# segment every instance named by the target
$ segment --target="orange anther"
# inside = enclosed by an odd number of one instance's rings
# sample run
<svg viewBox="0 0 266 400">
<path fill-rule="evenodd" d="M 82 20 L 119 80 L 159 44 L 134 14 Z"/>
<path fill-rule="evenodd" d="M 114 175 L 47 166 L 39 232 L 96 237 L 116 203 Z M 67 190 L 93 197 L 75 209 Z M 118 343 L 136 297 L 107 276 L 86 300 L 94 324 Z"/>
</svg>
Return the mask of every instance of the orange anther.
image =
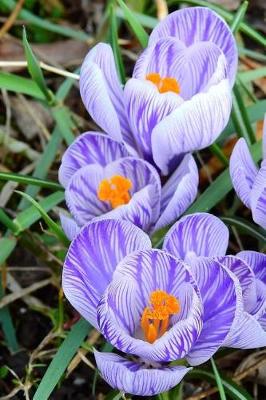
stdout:
<svg viewBox="0 0 266 400">
<path fill-rule="evenodd" d="M 170 91 L 175 93 L 178 94 L 180 93 L 180 86 L 178 82 L 175 78 L 169 77 L 161 77 L 159 73 L 151 73 L 147 75 L 146 74 L 146 79 L 150 81 L 157 86 L 158 89 L 160 93 L 165 93 Z"/>
<path fill-rule="evenodd" d="M 150 295 L 150 307 L 145 307 L 142 315 L 141 322 L 141 326 L 144 333 L 145 338 L 149 343 L 153 343 L 157 339 L 161 337 L 168 329 L 171 315 L 177 314 L 180 310 L 180 304 L 178 300 L 173 295 L 169 295 L 167 292 L 160 290 L 155 290 Z"/>
<path fill-rule="evenodd" d="M 109 201 L 113 209 L 121 205 L 127 204 L 131 198 L 129 191 L 132 187 L 132 183 L 131 180 L 119 175 L 115 175 L 109 179 L 105 179 L 101 181 L 99 185 L 97 195 L 100 201 Z"/>
</svg>

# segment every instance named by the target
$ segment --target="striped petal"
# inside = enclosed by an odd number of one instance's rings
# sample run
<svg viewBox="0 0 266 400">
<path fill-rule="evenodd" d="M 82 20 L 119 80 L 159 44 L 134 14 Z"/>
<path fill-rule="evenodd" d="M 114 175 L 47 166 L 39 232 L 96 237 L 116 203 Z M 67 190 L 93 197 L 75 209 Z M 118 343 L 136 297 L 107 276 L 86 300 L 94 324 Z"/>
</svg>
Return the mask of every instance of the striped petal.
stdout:
<svg viewBox="0 0 266 400">
<path fill-rule="evenodd" d="M 252 216 L 254 221 L 263 228 L 266 229 L 266 159 L 262 162 L 258 173 L 255 179 L 250 195 L 250 205 L 252 212 Z"/>
<path fill-rule="evenodd" d="M 191 369 L 181 366 L 173 366 L 152 368 L 148 366 L 143 368 L 143 363 L 139 362 L 130 361 L 118 355 L 111 353 L 102 353 L 95 351 L 94 353 L 97 365 L 101 375 L 108 383 L 113 388 L 129 394 L 143 396 L 152 396 L 169 390 L 178 384 L 182 379 Z"/>
<path fill-rule="evenodd" d="M 106 135 L 98 132 L 85 132 L 76 139 L 67 149 L 62 158 L 62 162 L 59 171 L 59 182 L 65 187 L 66 187 L 70 179 L 78 169 L 90 164 L 97 164 L 103 166 L 115 160 L 129 155 L 124 145 L 112 139 Z"/>
<path fill-rule="evenodd" d="M 190 263 L 199 256 L 208 257 L 219 256 L 223 256 L 226 252 L 228 246 L 229 234 L 228 228 L 225 225 L 221 220 L 211 214 L 205 213 L 197 213 L 185 216 L 178 221 L 168 232 L 165 238 L 163 248 L 171 254 Z"/>
<path fill-rule="evenodd" d="M 251 190 L 258 172 L 258 170 L 253 160 L 252 160 L 247 144 L 244 138 L 239 139 L 234 148 L 230 160 L 230 174 L 233 186 L 238 196 L 245 205 L 250 208 L 250 200 Z"/>
<path fill-rule="evenodd" d="M 163 93 L 159 93 L 156 86 L 150 82 L 136 79 L 131 79 L 126 83 L 125 90 L 125 105 L 131 129 L 140 152 L 144 158 L 151 162 L 152 162 L 151 136 L 153 128 L 162 120 L 181 104 L 183 101 L 179 96 L 171 92 Z"/>
<path fill-rule="evenodd" d="M 190 46 L 195 43 L 202 42 L 211 42 L 217 45 L 222 51 L 226 58 L 229 71 L 230 84 L 233 86 L 237 70 L 237 66 L 238 58 L 236 42 L 234 37 L 229 27 L 221 17 L 213 11 L 208 8 L 202 7 L 189 7 L 172 13 L 159 23 L 150 35 L 149 46 L 157 42 L 162 38 L 169 37 L 173 37 L 183 42 L 186 46 Z"/>
<path fill-rule="evenodd" d="M 191 365 L 198 365 L 210 359 L 215 352 L 222 346 L 230 331 L 233 322 L 240 317 L 242 304 L 241 289 L 236 277 L 226 268 L 216 261 L 210 258 L 205 258 L 201 257 L 194 262 L 191 270 L 199 287 L 203 303 L 204 312 L 203 315 L 203 327 L 200 336 L 186 358 Z"/>
<path fill-rule="evenodd" d="M 62 228 L 68 239 L 71 241 L 74 239 L 79 232 L 80 230 L 80 228 L 73 218 L 69 217 L 62 213 L 59 214 L 59 215 Z"/>
<path fill-rule="evenodd" d="M 238 257 L 245 261 L 253 271 L 255 275 L 256 278 L 260 280 L 266 284 L 266 254 L 261 253 L 254 251 L 242 251 L 237 254 L 237 258 Z"/>
<path fill-rule="evenodd" d="M 185 264 L 171 256 L 159 250 L 146 250 L 128 256 L 118 266 L 111 283 L 106 290 L 98 308 L 98 321 L 101 331 L 107 340 L 120 350 L 129 354 L 134 354 L 149 360 L 166 362 L 184 357 L 196 341 L 202 328 L 201 319 L 201 303 L 195 283 Z M 181 312 L 172 318 L 169 330 L 152 344 L 144 341 L 140 323 L 142 314 L 145 308 L 149 303 L 150 293 L 156 290 L 163 290 L 175 296 L 180 301 Z"/>
<path fill-rule="evenodd" d="M 97 124 L 114 139 L 121 141 L 123 137 L 130 144 L 134 147 L 127 120 L 124 109 L 123 96 L 123 90 L 118 78 L 113 53 L 110 45 L 103 43 L 99 43 L 88 53 L 82 64 L 80 75 L 80 91 L 83 102 L 87 110 Z"/>
<path fill-rule="evenodd" d="M 188 154 L 184 158 L 180 165 L 172 175 L 162 189 L 161 214 L 155 226 L 154 231 L 159 229 L 172 223 L 178 219 L 194 201 L 196 197 L 198 188 L 198 183 L 199 179 L 197 166 L 192 155 Z"/>
<path fill-rule="evenodd" d="M 67 298 L 76 310 L 95 327 L 98 328 L 96 312 L 100 299 L 111 279 L 118 263 L 127 255 L 138 250 L 147 249 L 151 247 L 151 243 L 149 237 L 142 231 L 129 222 L 109 220 L 93 222 L 84 227 L 72 242 L 69 249 L 64 263 L 62 283 L 64 292 Z"/>
<path fill-rule="evenodd" d="M 191 152 L 205 148 L 214 142 L 227 124 L 230 116 L 232 101 L 231 91 L 227 78 L 216 85 L 211 86 L 207 92 L 196 94 L 191 100 L 186 101 L 154 127 L 151 138 L 153 158 L 155 163 L 162 171 L 167 176 L 172 161 L 177 157 L 184 153 Z"/>
<path fill-rule="evenodd" d="M 264 117 L 263 128 L 263 137 L 262 141 L 263 147 L 263 158 L 266 159 L 266 113 Z"/>
</svg>

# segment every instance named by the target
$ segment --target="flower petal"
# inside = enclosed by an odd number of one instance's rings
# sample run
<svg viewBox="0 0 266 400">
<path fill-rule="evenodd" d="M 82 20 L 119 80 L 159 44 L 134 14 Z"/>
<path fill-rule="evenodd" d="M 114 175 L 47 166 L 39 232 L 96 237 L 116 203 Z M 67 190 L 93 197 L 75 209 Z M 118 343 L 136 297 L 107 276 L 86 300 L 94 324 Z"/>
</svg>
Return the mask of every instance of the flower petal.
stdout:
<svg viewBox="0 0 266 400">
<path fill-rule="evenodd" d="M 103 43 L 99 43 L 88 53 L 82 64 L 80 75 L 80 91 L 83 102 L 89 113 L 95 121 L 103 130 L 111 135 L 115 139 L 121 141 L 123 135 L 125 140 L 134 147 L 127 120 L 125 113 L 123 99 L 123 90 L 117 75 L 113 53 L 110 45 Z"/>
<path fill-rule="evenodd" d="M 67 149 L 62 158 L 62 162 L 59 171 L 59 182 L 65 187 L 66 187 L 70 179 L 77 170 L 89 164 L 97 164 L 104 166 L 110 162 L 111 162 L 129 155 L 124 145 L 112 139 L 106 135 L 98 132 L 85 132 L 76 139 Z"/>
<path fill-rule="evenodd" d="M 226 57 L 229 70 L 230 83 L 233 87 L 237 70 L 237 65 L 238 59 L 236 43 L 235 39 L 229 27 L 221 17 L 213 11 L 205 7 L 192 7 L 190 8 L 185 8 L 172 13 L 159 23 L 150 35 L 149 46 L 153 44 L 162 38 L 167 37 L 174 37 L 182 42 L 187 46 L 199 42 L 211 42 L 216 44 L 222 51 Z"/>
<path fill-rule="evenodd" d="M 79 232 L 80 231 L 80 227 L 77 224 L 73 218 L 69 217 L 62 213 L 59 214 L 59 215 L 62 228 L 68 239 L 71 241 L 74 239 Z"/>
<path fill-rule="evenodd" d="M 184 357 L 191 348 L 197 339 L 201 330 L 201 301 L 198 294 L 197 287 L 186 265 L 170 255 L 159 250 L 146 250 L 128 256 L 121 262 L 117 268 L 112 281 L 106 290 L 98 308 L 98 321 L 100 329 L 107 340 L 124 353 L 134 354 L 149 360 L 166 362 Z M 143 340 L 143 336 L 140 324 L 142 314 L 149 301 L 151 292 L 161 289 L 179 299 L 181 308 L 181 312 L 172 318 L 171 327 L 164 335 L 151 344 Z"/>
<path fill-rule="evenodd" d="M 141 396 L 150 396 L 170 390 L 173 387 L 177 385 L 191 368 L 187 368 L 182 366 L 175 366 L 151 368 L 146 368 L 140 363 L 133 362 L 113 353 L 102 353 L 95 351 L 94 353 L 97 365 L 98 368 L 103 378 L 108 382 L 110 386 L 123 392 Z"/>
<path fill-rule="evenodd" d="M 253 220 L 263 228 L 266 229 L 266 159 L 262 162 L 258 173 L 255 179 L 250 195 L 250 205 L 251 207 Z"/>
<path fill-rule="evenodd" d="M 203 327 L 199 337 L 186 358 L 191 365 L 198 365 L 206 361 L 222 346 L 230 331 L 233 322 L 240 317 L 242 303 L 241 290 L 239 283 L 233 273 L 216 261 L 210 258 L 199 257 L 193 264 L 192 269 L 196 282 L 199 286 L 204 308 L 203 321 Z"/>
<path fill-rule="evenodd" d="M 250 198 L 251 190 L 258 172 L 258 169 L 252 159 L 247 145 L 245 139 L 240 138 L 234 147 L 230 160 L 230 174 L 233 186 L 238 196 L 247 207 L 250 207 Z"/>
<path fill-rule="evenodd" d="M 266 113 L 264 117 L 263 128 L 263 136 L 262 140 L 263 150 L 263 158 L 266 159 Z"/>
<path fill-rule="evenodd" d="M 134 79 L 130 79 L 125 86 L 125 105 L 130 125 L 138 147 L 144 158 L 152 162 L 151 139 L 151 134 L 154 127 L 163 119 L 181 104 L 183 101 L 179 96 L 171 92 L 163 93 L 159 93 L 157 88 L 155 85 L 148 81 Z"/>
<path fill-rule="evenodd" d="M 117 265 L 125 256 L 138 250 L 147 249 L 151 247 L 151 243 L 149 237 L 142 231 L 131 223 L 123 221 L 106 220 L 104 221 L 92 222 L 85 226 L 72 242 L 69 249 L 64 263 L 62 283 L 64 292 L 67 298 L 70 302 L 81 314 L 86 319 L 95 327 L 97 327 L 96 310 L 101 297 L 107 286 L 110 282 Z"/>
<path fill-rule="evenodd" d="M 195 199 L 197 194 L 199 178 L 197 166 L 192 155 L 188 154 L 184 158 L 180 165 L 172 175 L 162 189 L 161 214 L 154 228 L 155 231 L 174 222 L 182 215 Z"/>
<path fill-rule="evenodd" d="M 197 256 L 223 256 L 226 252 L 228 246 L 229 234 L 228 228 L 225 225 L 219 218 L 207 213 L 196 213 L 182 217 L 168 232 L 165 237 L 163 249 L 180 259 L 185 260 L 191 263 Z"/>
<path fill-rule="evenodd" d="M 185 102 L 154 127 L 152 134 L 152 146 L 153 158 L 157 166 L 162 170 L 165 175 L 168 174 L 170 163 L 176 157 L 184 153 L 202 149 L 213 143 L 227 124 L 231 110 L 231 93 L 227 78 L 216 85 L 214 85 L 205 93 L 200 93 L 192 97 L 192 99 Z"/>
<path fill-rule="evenodd" d="M 237 254 L 237 258 L 238 257 L 245 261 L 253 271 L 255 275 L 256 278 L 259 279 L 266 284 L 266 254 L 254 251 L 242 251 Z"/>
</svg>

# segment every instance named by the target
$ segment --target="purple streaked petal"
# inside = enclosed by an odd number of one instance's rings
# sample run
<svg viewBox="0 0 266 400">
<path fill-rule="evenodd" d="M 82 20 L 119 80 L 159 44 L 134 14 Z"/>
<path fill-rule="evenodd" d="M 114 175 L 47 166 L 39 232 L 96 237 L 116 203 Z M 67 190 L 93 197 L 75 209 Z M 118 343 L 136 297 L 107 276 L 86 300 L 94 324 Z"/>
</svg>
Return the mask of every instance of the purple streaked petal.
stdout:
<svg viewBox="0 0 266 400">
<path fill-rule="evenodd" d="M 202 7 L 193 7 L 189 8 L 185 8 L 172 13 L 159 24 L 156 27 L 150 35 L 149 46 L 152 45 L 162 38 L 169 37 L 174 37 L 188 46 L 198 42 L 211 42 L 216 44 L 221 49 L 225 56 L 227 61 L 231 86 L 233 86 L 237 70 L 237 65 L 238 59 L 236 43 L 235 39 L 229 27 L 221 17 L 213 11 L 208 8 Z"/>
<path fill-rule="evenodd" d="M 258 172 L 258 169 L 255 164 L 251 157 L 250 152 L 246 143 L 245 139 L 240 138 L 234 147 L 230 160 L 230 174 L 233 186 L 238 196 L 247 207 L 250 207 L 250 196 L 253 185 Z"/>
<path fill-rule="evenodd" d="M 206 257 L 219 256 L 223 256 L 226 252 L 228 246 L 229 234 L 228 228 L 225 225 L 219 218 L 207 213 L 196 213 L 182 217 L 178 222 L 174 224 L 165 237 L 163 248 L 165 250 L 176 257 L 189 262 L 199 256 Z"/>
<path fill-rule="evenodd" d="M 206 361 L 222 346 L 230 331 L 233 322 L 240 317 L 242 304 L 241 289 L 236 277 L 229 270 L 213 259 L 201 257 L 194 262 L 191 270 L 199 287 L 203 303 L 204 310 L 203 317 L 203 327 L 199 337 L 186 358 L 191 365 L 198 365 Z"/>
<path fill-rule="evenodd" d="M 62 213 L 59 214 L 59 215 L 62 228 L 68 239 L 71 241 L 74 239 L 79 232 L 80 230 L 80 228 L 73 218 L 69 217 L 66 215 Z"/>
<path fill-rule="evenodd" d="M 122 136 L 134 148 L 134 142 L 128 124 L 124 108 L 123 97 L 123 90 L 117 75 L 113 53 L 110 45 L 103 43 L 99 43 L 88 53 L 82 64 L 80 75 L 80 91 L 83 102 L 89 113 L 95 121 L 103 130 L 111 135 L 115 139 L 122 141 Z"/>
<path fill-rule="evenodd" d="M 113 353 L 102 353 L 95 351 L 94 353 L 97 365 L 98 368 L 102 376 L 108 383 L 112 387 L 126 393 L 142 396 L 152 396 L 168 390 L 177 385 L 191 368 L 187 368 L 182 366 L 157 367 L 153 368 L 145 367 L 140 363 L 134 362 Z"/>
<path fill-rule="evenodd" d="M 205 93 L 200 93 L 196 95 L 190 100 L 185 102 L 154 127 L 152 134 L 152 146 L 153 158 L 157 166 L 162 170 L 165 175 L 168 174 L 171 161 L 176 157 L 184 153 L 202 149 L 213 143 L 227 124 L 231 110 L 232 98 L 229 84 L 227 78 L 216 85 L 214 85 Z"/>
<path fill-rule="evenodd" d="M 185 100 L 189 99 L 197 93 L 204 91 L 209 87 L 209 82 L 218 84 L 223 79 L 227 78 L 226 60 L 221 50 L 213 42 L 199 42 L 186 48 L 183 43 L 173 38 L 169 37 L 158 40 L 154 45 L 152 51 L 149 50 L 144 52 L 139 61 L 140 66 L 136 65 L 136 75 L 145 79 L 146 75 L 150 73 L 158 73 L 163 77 L 170 77 L 176 79 L 180 86 L 180 96 Z M 143 57 L 149 58 L 144 62 Z"/>
<path fill-rule="evenodd" d="M 107 340 L 123 352 L 134 354 L 149 360 L 166 362 L 184 357 L 196 341 L 202 328 L 201 317 L 201 301 L 198 294 L 198 290 L 190 273 L 185 264 L 170 255 L 158 250 L 148 250 L 139 252 L 126 257 L 117 268 L 112 281 L 106 290 L 98 308 L 98 322 L 101 331 Z M 179 299 L 181 307 L 181 312 L 172 318 L 170 328 L 163 336 L 151 344 L 143 340 L 143 336 L 140 326 L 141 315 L 148 304 L 151 292 L 159 289 L 163 290 Z"/>
<path fill-rule="evenodd" d="M 254 182 L 250 195 L 250 208 L 251 206 L 253 220 L 263 228 L 266 229 L 266 159 L 262 161 L 261 166 L 257 175 Z"/>
<path fill-rule="evenodd" d="M 262 140 L 263 150 L 263 158 L 266 159 L 266 113 L 264 117 L 263 128 L 263 136 Z"/>
<path fill-rule="evenodd" d="M 256 278 L 260 280 L 266 284 L 266 254 L 254 251 L 242 251 L 237 254 L 237 258 L 238 257 L 245 261 L 253 271 L 255 275 Z"/>
<path fill-rule="evenodd" d="M 183 101 L 180 96 L 171 92 L 161 94 L 152 82 L 134 79 L 130 79 L 125 86 L 125 105 L 131 128 L 139 150 L 148 161 L 152 161 L 151 144 L 151 136 L 153 128 L 163 119 L 181 104 Z"/>
<path fill-rule="evenodd" d="M 93 164 L 84 167 L 80 169 L 74 174 L 70 180 L 65 192 L 65 197 L 68 208 L 75 221 L 81 226 L 87 223 L 93 218 L 101 215 L 111 210 L 111 206 L 105 202 L 99 200 L 97 193 L 100 182 L 105 178 L 104 172 L 104 168 L 98 165 Z"/>
<path fill-rule="evenodd" d="M 111 162 L 129 155 L 129 154 L 124 145 L 112 139 L 106 135 L 98 132 L 85 132 L 76 139 L 67 149 L 62 158 L 62 162 L 59 171 L 59 182 L 65 187 L 66 187 L 70 179 L 77 170 L 89 164 L 97 164 L 104 166 L 110 162 Z"/>
<path fill-rule="evenodd" d="M 199 178 L 197 166 L 192 155 L 188 154 L 184 158 L 180 165 L 172 175 L 162 189 L 161 214 L 154 228 L 155 231 L 174 222 L 182 215 L 195 199 L 197 194 Z"/>
<path fill-rule="evenodd" d="M 142 231 L 131 223 L 123 221 L 106 220 L 104 221 L 92 222 L 85 226 L 72 242 L 69 249 L 64 263 L 62 283 L 65 295 L 76 310 L 95 327 L 98 327 L 96 313 L 100 299 L 111 279 L 118 263 L 127 255 L 138 250 L 143 250 L 151 247 L 151 243 L 149 237 Z"/>
</svg>

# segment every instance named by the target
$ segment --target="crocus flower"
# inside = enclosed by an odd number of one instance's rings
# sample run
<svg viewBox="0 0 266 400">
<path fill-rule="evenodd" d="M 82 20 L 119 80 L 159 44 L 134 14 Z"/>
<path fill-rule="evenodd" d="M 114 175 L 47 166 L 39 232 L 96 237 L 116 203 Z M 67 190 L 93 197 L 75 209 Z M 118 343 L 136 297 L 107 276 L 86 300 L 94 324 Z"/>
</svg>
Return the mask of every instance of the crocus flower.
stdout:
<svg viewBox="0 0 266 400">
<path fill-rule="evenodd" d="M 97 366 L 104 379 L 113 387 L 125 392 L 138 395 L 153 395 L 168 390 L 177 384 L 191 368 L 183 365 L 171 364 L 172 361 L 185 360 L 192 366 L 205 362 L 213 355 L 231 333 L 232 324 L 237 323 L 241 314 L 242 301 L 240 286 L 234 274 L 215 260 L 208 260 L 202 265 L 200 274 L 194 274 L 189 264 L 180 260 L 170 253 L 169 244 L 172 240 L 170 235 L 165 245 L 165 250 L 152 249 L 150 239 L 145 233 L 128 221 L 114 220 L 93 221 L 86 225 L 71 243 L 63 268 L 63 291 L 70 302 L 116 349 L 125 354 L 105 353 L 95 352 Z M 198 244 L 203 243 L 199 237 Z"/>
<path fill-rule="evenodd" d="M 233 186 L 238 196 L 247 207 L 251 209 L 253 220 L 266 230 L 266 117 L 264 121 L 263 138 L 263 159 L 259 169 L 252 158 L 246 142 L 244 138 L 239 139 L 234 148 L 230 160 L 230 174 Z"/>
<path fill-rule="evenodd" d="M 199 213 L 182 217 L 169 231 L 165 239 L 165 249 L 178 258 L 184 260 L 191 265 L 192 269 L 196 275 L 196 279 L 200 279 L 204 273 L 205 263 L 209 263 L 214 259 L 230 270 L 235 274 L 239 281 L 242 289 L 243 303 L 243 307 L 240 311 L 241 316 L 238 322 L 232 328 L 231 333 L 224 342 L 223 346 L 246 349 L 266 346 L 265 318 L 266 314 L 266 256 L 262 254 L 254 252 L 242 252 L 235 256 L 225 256 L 228 245 L 229 235 L 228 229 L 223 222 L 213 215 L 205 213 Z M 213 303 L 213 311 L 216 307 L 215 303 Z M 216 281 L 219 287 L 218 277 Z"/>
<path fill-rule="evenodd" d="M 158 173 L 153 166 L 144 160 L 130 156 L 124 145 L 101 133 L 87 132 L 80 136 L 69 147 L 63 156 L 59 172 L 59 181 L 66 188 L 65 192 L 66 202 L 73 219 L 61 214 L 61 220 L 62 226 L 69 239 L 73 239 L 81 227 L 94 218 L 115 218 L 129 220 L 146 231 L 154 231 L 175 221 L 188 207 L 196 198 L 198 183 L 198 173 L 196 163 L 189 153 L 166 183 L 162 188 Z"/>
<path fill-rule="evenodd" d="M 231 109 L 231 88 L 234 82 L 237 68 L 237 53 L 235 40 L 228 26 L 216 13 L 207 8 L 193 7 L 174 12 L 157 25 L 151 34 L 148 45 L 137 61 L 133 73 L 123 89 L 118 78 L 111 46 L 101 43 L 95 46 L 87 55 L 82 65 L 80 77 L 80 93 L 85 106 L 93 119 L 103 130 L 117 140 L 125 142 L 130 150 L 157 166 L 165 176 L 180 162 L 183 154 L 204 148 L 212 144 L 227 124 Z"/>
</svg>

